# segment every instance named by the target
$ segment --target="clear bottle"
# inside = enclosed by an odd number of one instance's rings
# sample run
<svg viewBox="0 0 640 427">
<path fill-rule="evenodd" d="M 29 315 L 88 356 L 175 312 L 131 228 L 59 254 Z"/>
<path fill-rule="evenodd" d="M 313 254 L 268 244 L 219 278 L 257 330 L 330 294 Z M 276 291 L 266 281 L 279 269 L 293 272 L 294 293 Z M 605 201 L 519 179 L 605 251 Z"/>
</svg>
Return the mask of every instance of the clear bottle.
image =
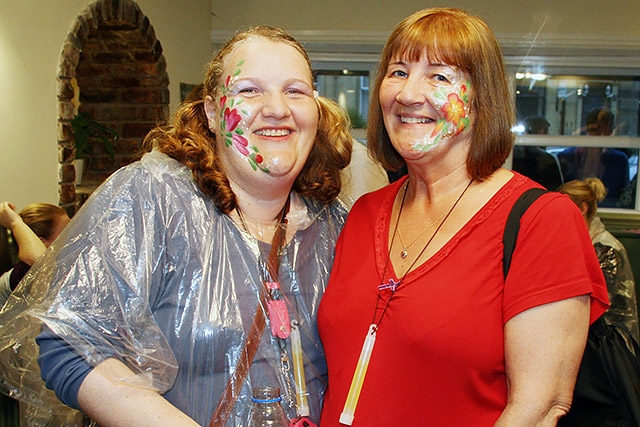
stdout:
<svg viewBox="0 0 640 427">
<path fill-rule="evenodd" d="M 250 415 L 248 427 L 286 427 L 290 424 L 281 403 L 282 398 L 278 387 L 254 387 L 252 400 L 253 404 Z"/>
</svg>

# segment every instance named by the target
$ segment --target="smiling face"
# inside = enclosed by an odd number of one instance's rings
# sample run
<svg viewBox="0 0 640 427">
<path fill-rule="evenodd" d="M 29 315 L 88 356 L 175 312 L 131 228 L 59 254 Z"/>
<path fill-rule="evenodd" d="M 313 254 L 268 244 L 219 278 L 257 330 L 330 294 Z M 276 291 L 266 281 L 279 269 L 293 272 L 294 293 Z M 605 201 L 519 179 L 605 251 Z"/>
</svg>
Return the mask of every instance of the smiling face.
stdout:
<svg viewBox="0 0 640 427">
<path fill-rule="evenodd" d="M 430 63 L 424 56 L 418 61 L 407 61 L 396 59 L 390 61 L 380 87 L 379 96 L 384 123 L 390 139 L 397 151 L 406 159 L 434 150 L 448 143 L 468 138 L 470 122 L 469 99 L 470 82 L 469 76 L 452 66 Z"/>
<path fill-rule="evenodd" d="M 230 181 L 262 174 L 273 178 L 284 177 L 295 179 L 304 165 L 314 142 L 318 125 L 318 107 L 315 101 L 311 71 L 305 58 L 292 46 L 258 37 L 252 37 L 239 43 L 225 59 L 221 82 L 215 100 L 208 96 L 204 102 L 210 127 L 216 134 L 216 144 Z"/>
</svg>

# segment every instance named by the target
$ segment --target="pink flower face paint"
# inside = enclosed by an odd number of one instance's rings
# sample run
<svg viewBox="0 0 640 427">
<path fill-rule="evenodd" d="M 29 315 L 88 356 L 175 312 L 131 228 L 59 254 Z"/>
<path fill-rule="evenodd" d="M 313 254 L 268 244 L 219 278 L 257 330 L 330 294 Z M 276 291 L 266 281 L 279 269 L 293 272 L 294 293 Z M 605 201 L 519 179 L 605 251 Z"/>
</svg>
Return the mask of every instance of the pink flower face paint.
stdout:
<svg viewBox="0 0 640 427">
<path fill-rule="evenodd" d="M 227 59 L 215 99 L 205 100 L 205 109 L 208 115 L 209 123 L 216 135 L 216 143 L 229 175 L 237 181 L 247 178 L 255 171 L 269 176 L 270 181 L 287 183 L 295 179 L 303 168 L 315 141 L 319 120 L 319 107 L 313 96 L 313 78 L 305 57 L 292 46 L 285 43 L 276 43 L 258 36 L 239 43 Z"/>
<path fill-rule="evenodd" d="M 233 77 L 238 76 L 241 72 L 240 68 L 244 61 L 240 61 L 233 75 L 228 75 L 221 89 L 222 96 L 220 98 L 220 129 L 227 147 L 232 147 L 241 155 L 245 157 L 254 170 L 261 170 L 266 173 L 270 172 L 268 168 L 263 164 L 264 160 L 257 147 L 250 145 L 245 135 L 247 129 L 243 126 L 239 126 L 243 118 L 241 113 L 246 117 L 250 114 L 246 111 L 238 108 L 244 101 L 241 99 L 236 99 L 230 89 Z"/>
</svg>

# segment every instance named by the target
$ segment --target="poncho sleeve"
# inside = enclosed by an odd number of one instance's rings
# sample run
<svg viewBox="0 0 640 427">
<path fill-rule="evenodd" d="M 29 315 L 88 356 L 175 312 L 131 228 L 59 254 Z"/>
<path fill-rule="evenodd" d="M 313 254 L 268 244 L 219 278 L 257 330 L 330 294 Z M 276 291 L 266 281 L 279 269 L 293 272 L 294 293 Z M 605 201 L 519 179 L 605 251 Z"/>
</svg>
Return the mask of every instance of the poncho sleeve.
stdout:
<svg viewBox="0 0 640 427">
<path fill-rule="evenodd" d="M 182 167 L 152 172 L 138 163 L 117 172 L 97 190 L 56 241 L 35 264 L 8 301 L 0 315 L 0 365 L 5 373 L 2 377 L 4 391 L 30 404 L 41 406 L 59 406 L 59 402 L 44 387 L 36 361 L 39 350 L 34 340 L 45 324 L 48 332 L 60 338 L 88 364 L 94 366 L 111 357 L 119 358 L 136 374 L 135 385 L 163 392 L 170 388 L 176 376 L 177 364 L 173 353 L 155 320 L 150 305 L 164 291 L 159 285 L 162 277 L 171 273 L 177 261 L 167 255 L 167 246 L 186 245 L 180 250 L 172 250 L 173 255 L 188 252 L 187 239 L 165 232 L 175 221 L 181 221 L 179 210 L 166 208 L 167 193 L 185 191 L 160 181 L 162 174 L 184 174 Z M 64 372 L 64 367 L 57 371 L 41 372 L 44 378 Z M 189 180 L 175 180 L 190 185 Z M 145 161 L 153 162 L 153 155 Z"/>
</svg>

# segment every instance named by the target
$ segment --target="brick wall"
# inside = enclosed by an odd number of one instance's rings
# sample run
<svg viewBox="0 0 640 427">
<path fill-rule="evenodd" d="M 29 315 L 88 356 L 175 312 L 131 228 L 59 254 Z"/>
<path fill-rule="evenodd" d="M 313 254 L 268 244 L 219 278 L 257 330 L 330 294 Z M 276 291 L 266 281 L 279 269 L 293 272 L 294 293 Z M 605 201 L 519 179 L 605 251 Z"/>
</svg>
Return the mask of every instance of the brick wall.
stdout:
<svg viewBox="0 0 640 427">
<path fill-rule="evenodd" d="M 148 19 L 144 16 L 135 2 L 126 0 L 101 0 L 88 6 L 77 18 L 62 48 L 58 76 L 59 123 L 58 136 L 60 171 L 60 205 L 73 215 L 93 189 L 117 169 L 137 159 L 143 138 L 149 130 L 157 124 L 166 122 L 169 114 L 169 81 L 161 46 Z M 87 112 L 97 121 L 117 131 L 119 135 L 114 160 L 98 145 L 86 163 L 82 186 L 76 188 L 74 167 L 73 132 L 70 121 L 77 112 Z"/>
</svg>

